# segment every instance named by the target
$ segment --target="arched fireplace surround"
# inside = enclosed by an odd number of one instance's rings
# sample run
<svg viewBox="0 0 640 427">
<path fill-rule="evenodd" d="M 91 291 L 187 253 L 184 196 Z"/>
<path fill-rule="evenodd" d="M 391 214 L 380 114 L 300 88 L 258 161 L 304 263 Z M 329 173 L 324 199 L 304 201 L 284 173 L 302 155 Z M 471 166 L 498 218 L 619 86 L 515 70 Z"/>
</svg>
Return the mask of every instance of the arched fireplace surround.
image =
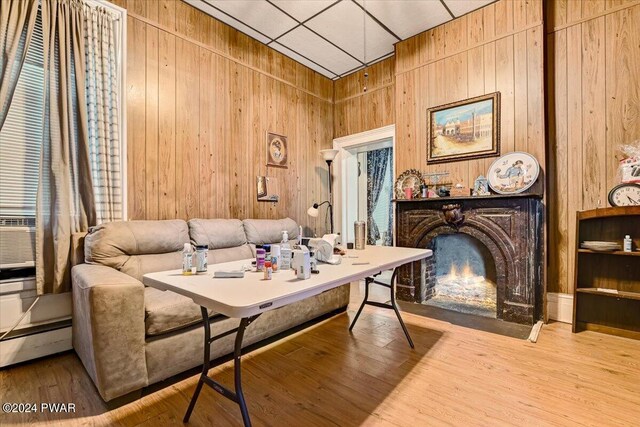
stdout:
<svg viewBox="0 0 640 427">
<path fill-rule="evenodd" d="M 432 248 L 435 237 L 446 234 L 463 233 L 474 237 L 487 247 L 493 259 L 496 269 L 497 302 L 497 318 L 518 323 L 532 324 L 543 316 L 541 311 L 543 267 L 542 260 L 542 203 L 538 197 L 514 197 L 493 196 L 481 198 L 436 199 L 396 201 L 397 245 L 407 247 Z M 421 303 L 434 295 L 436 281 L 433 263 L 422 264 L 417 261 L 402 268 L 398 276 L 397 297 L 402 300 Z"/>
</svg>

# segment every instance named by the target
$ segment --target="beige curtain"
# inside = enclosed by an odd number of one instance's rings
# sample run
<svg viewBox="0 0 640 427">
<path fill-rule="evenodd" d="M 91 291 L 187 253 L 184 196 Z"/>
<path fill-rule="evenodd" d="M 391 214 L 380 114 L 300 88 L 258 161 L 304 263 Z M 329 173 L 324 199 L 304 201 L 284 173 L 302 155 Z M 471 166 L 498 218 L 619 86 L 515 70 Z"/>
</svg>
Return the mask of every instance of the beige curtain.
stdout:
<svg viewBox="0 0 640 427">
<path fill-rule="evenodd" d="M 89 142 L 92 176 L 95 196 L 97 223 L 122 219 L 122 198 L 121 159 L 119 135 L 118 76 L 116 69 L 116 44 L 113 16 L 103 8 L 85 6 L 86 42 L 86 77 Z"/>
<path fill-rule="evenodd" d="M 36 282 L 38 294 L 70 291 L 69 269 L 71 233 L 87 230 L 89 226 L 95 224 L 96 218 L 89 155 L 85 85 L 85 28 L 82 2 L 75 0 L 43 0 L 41 9 L 43 29 L 45 91 L 44 96 L 45 114 L 36 215 Z"/>
<path fill-rule="evenodd" d="M 32 37 L 38 9 L 38 0 L 13 0 L 9 1 L 1 0 L 0 13 L 0 46 L 3 52 L 0 61 L 0 129 L 4 124 L 13 95 L 27 52 Z"/>
</svg>

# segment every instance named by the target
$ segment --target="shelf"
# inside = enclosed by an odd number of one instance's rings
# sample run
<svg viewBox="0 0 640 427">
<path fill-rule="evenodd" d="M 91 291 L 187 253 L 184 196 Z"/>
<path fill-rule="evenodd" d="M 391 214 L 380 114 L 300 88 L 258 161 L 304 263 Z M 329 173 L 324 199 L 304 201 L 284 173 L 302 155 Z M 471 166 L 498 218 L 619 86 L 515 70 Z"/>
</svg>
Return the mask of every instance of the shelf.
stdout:
<svg viewBox="0 0 640 427">
<path fill-rule="evenodd" d="M 621 251 L 595 251 L 587 249 L 578 249 L 578 252 L 581 253 L 597 254 L 608 255 L 629 256 L 636 256 L 640 257 L 640 251 L 627 252 Z"/>
<path fill-rule="evenodd" d="M 616 293 L 608 292 L 599 290 L 596 288 L 577 288 L 577 293 L 584 293 L 604 296 L 618 298 L 636 300 L 640 300 L 640 292 L 619 291 Z"/>
</svg>

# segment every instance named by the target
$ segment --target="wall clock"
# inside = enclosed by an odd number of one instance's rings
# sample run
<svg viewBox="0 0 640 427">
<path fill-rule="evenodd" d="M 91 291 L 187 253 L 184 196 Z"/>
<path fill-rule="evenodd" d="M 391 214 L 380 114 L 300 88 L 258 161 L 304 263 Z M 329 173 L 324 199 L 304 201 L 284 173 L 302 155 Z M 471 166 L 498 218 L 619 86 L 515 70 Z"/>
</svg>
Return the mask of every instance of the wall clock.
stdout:
<svg viewBox="0 0 640 427">
<path fill-rule="evenodd" d="M 611 206 L 640 206 L 640 184 L 630 183 L 623 183 L 612 188 L 609 193 L 608 200 Z"/>
</svg>

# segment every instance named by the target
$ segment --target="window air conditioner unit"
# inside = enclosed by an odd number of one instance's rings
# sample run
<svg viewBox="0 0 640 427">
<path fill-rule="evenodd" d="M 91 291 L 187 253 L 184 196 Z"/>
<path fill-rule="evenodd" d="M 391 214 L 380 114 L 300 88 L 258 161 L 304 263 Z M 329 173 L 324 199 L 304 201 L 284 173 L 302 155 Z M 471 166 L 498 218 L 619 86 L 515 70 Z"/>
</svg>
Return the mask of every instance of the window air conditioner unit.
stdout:
<svg viewBox="0 0 640 427">
<path fill-rule="evenodd" d="M 6 218 L 0 218 L 0 270 L 22 268 L 35 267 L 35 218 Z"/>
</svg>

